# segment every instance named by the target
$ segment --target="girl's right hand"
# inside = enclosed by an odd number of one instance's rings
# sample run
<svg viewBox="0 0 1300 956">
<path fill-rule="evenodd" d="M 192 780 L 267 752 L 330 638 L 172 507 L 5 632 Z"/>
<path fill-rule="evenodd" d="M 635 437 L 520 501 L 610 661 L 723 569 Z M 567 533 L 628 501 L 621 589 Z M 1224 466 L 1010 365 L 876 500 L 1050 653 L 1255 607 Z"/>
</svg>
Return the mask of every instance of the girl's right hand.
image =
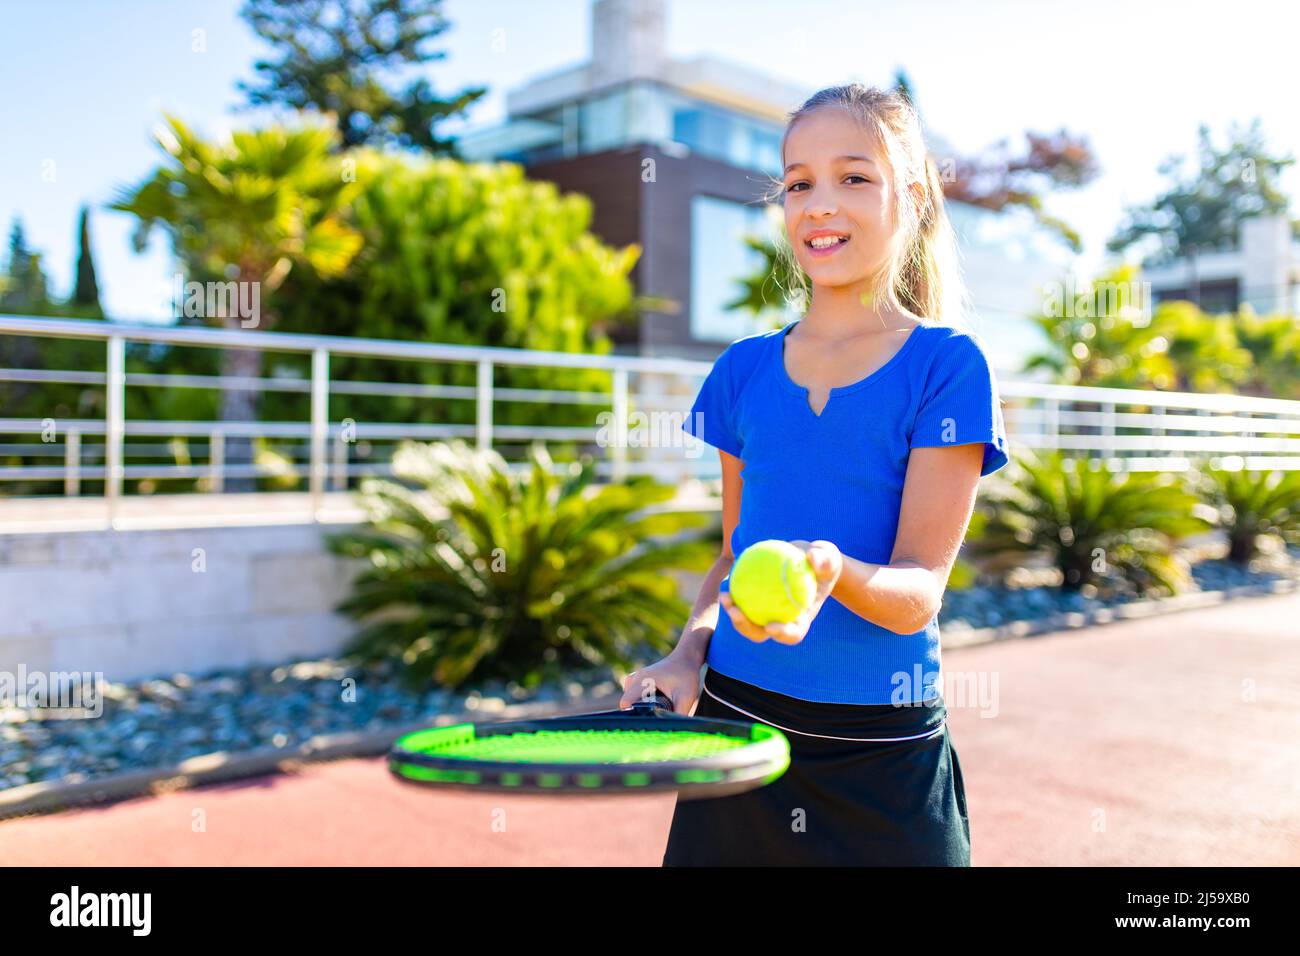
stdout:
<svg viewBox="0 0 1300 956">
<path fill-rule="evenodd" d="M 624 680 L 624 692 L 619 704 L 619 708 L 628 708 L 640 700 L 652 697 L 656 688 L 671 699 L 675 713 L 689 714 L 694 707 L 700 691 L 700 670 L 703 663 L 694 661 L 687 655 L 674 651 L 659 661 L 631 673 Z"/>
</svg>

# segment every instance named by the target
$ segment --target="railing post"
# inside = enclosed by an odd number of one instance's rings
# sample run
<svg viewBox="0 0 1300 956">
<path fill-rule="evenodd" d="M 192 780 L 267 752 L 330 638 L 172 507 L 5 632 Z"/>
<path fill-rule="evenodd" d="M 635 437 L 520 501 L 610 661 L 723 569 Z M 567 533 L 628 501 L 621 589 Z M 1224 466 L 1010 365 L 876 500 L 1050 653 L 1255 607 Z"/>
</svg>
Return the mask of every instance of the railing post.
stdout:
<svg viewBox="0 0 1300 956">
<path fill-rule="evenodd" d="M 224 488 L 224 431 L 215 428 L 211 433 L 209 439 L 209 469 L 210 493 L 222 493 Z"/>
<path fill-rule="evenodd" d="M 340 431 L 334 444 L 332 488 L 339 492 L 347 489 L 348 443 Z"/>
<path fill-rule="evenodd" d="M 109 527 L 115 526 L 123 484 L 124 406 L 125 376 L 125 339 L 118 335 L 108 337 L 106 376 L 106 427 L 105 442 L 106 446 L 104 494 Z"/>
<path fill-rule="evenodd" d="M 476 447 L 480 450 L 491 450 L 493 443 L 492 439 L 493 427 L 493 363 L 489 360 L 480 360 L 477 367 L 476 416 Z"/>
<path fill-rule="evenodd" d="M 75 429 L 69 429 L 66 434 L 65 441 L 65 496 L 78 496 L 80 491 L 80 432 Z"/>
<path fill-rule="evenodd" d="M 627 455 L 629 404 L 629 377 L 627 369 L 620 367 L 613 371 L 613 398 L 614 430 L 612 436 L 611 456 L 612 464 L 612 481 L 617 482 L 624 482 L 627 476 Z"/>
<path fill-rule="evenodd" d="M 317 518 L 323 502 L 323 494 L 326 475 L 326 446 L 328 431 L 328 400 L 329 352 L 323 348 L 315 348 L 312 353 L 310 448 L 309 479 L 310 506 L 313 518 Z"/>
<path fill-rule="evenodd" d="M 1116 445 L 1114 440 L 1116 436 L 1116 405 L 1112 401 L 1102 405 L 1103 417 L 1103 423 L 1102 434 L 1104 439 L 1103 443 L 1103 453 L 1106 459 L 1113 459 L 1117 454 Z M 1110 467 L 1108 460 L 1106 467 Z"/>
<path fill-rule="evenodd" d="M 1046 429 L 1050 450 L 1057 451 L 1060 447 L 1060 401 L 1055 398 L 1050 398 L 1045 401 L 1046 421 Z"/>
</svg>

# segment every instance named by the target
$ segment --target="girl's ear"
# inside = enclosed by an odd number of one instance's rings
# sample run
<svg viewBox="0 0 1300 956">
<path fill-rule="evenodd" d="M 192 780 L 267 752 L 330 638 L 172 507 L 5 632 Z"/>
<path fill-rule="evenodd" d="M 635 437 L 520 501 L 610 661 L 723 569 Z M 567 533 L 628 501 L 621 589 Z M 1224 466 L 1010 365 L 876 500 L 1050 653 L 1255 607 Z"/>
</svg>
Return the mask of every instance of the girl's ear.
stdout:
<svg viewBox="0 0 1300 956">
<path fill-rule="evenodd" d="M 909 193 L 912 199 L 916 213 L 916 217 L 919 222 L 923 218 L 926 205 L 926 189 L 924 184 L 919 181 L 914 181 L 909 184 Z"/>
</svg>

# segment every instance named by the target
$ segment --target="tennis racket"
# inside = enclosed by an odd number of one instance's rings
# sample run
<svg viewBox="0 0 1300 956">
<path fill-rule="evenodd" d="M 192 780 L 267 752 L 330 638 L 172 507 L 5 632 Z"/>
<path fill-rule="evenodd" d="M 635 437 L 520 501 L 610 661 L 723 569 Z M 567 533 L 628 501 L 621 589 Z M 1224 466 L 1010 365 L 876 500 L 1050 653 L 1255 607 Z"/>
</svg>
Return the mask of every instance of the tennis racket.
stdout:
<svg viewBox="0 0 1300 956">
<path fill-rule="evenodd" d="M 636 794 L 676 791 L 681 799 L 719 797 L 751 790 L 777 779 L 789 766 L 789 744 L 782 732 L 764 724 L 674 714 L 670 699 L 658 691 L 653 699 L 641 699 L 630 708 L 562 717 L 486 723 L 466 723 L 417 731 L 397 738 L 388 755 L 389 770 L 403 782 L 427 787 L 537 794 Z"/>
</svg>

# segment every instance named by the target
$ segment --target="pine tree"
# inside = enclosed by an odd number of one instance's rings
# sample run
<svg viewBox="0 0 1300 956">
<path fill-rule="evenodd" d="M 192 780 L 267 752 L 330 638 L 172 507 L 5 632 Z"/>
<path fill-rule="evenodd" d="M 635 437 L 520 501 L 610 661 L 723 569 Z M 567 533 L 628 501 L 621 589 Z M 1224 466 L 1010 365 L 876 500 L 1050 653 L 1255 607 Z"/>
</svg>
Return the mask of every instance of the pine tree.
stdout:
<svg viewBox="0 0 1300 956">
<path fill-rule="evenodd" d="M 0 313 L 23 315 L 46 315 L 51 311 L 46 296 L 46 284 L 39 256 L 27 246 L 25 232 L 19 219 L 15 218 L 10 233 L 8 259 L 4 275 L 0 280 Z M 41 367 L 35 337 L 0 335 L 0 368 L 32 369 Z M 0 406 L 13 416 L 25 399 L 41 386 L 34 383 L 18 382 L 2 382 L 0 386 Z"/>
<path fill-rule="evenodd" d="M 26 259 L 31 255 L 26 245 L 25 234 L 21 220 L 15 216 L 11 229 L 9 243 L 9 254 L 7 262 L 7 274 L 12 275 L 26 271 Z"/>
<path fill-rule="evenodd" d="M 47 285 L 40 261 L 40 255 L 34 252 L 27 246 L 25 232 L 19 219 L 15 218 L 10 232 L 8 260 L 0 296 L 0 311 L 17 314 L 46 314 L 48 310 Z"/>
<path fill-rule="evenodd" d="M 895 71 L 894 86 L 897 92 L 915 108 L 916 104 L 914 98 L 912 87 L 909 79 L 904 69 L 900 67 Z"/>
<path fill-rule="evenodd" d="M 287 106 L 299 110 L 311 108 L 334 114 L 342 149 L 365 144 L 419 149 L 436 154 L 455 154 L 455 140 L 438 136 L 437 125 L 462 113 L 487 90 L 480 87 L 462 90 L 445 98 L 436 93 L 426 77 L 418 77 L 399 89 L 395 82 L 398 75 L 444 58 L 446 54 L 430 45 L 451 27 L 442 12 L 442 0 L 247 0 L 240 14 L 259 36 L 272 45 L 275 59 L 258 60 L 254 66 L 260 86 L 240 81 L 237 86 L 248 95 L 251 105 Z"/>
</svg>

